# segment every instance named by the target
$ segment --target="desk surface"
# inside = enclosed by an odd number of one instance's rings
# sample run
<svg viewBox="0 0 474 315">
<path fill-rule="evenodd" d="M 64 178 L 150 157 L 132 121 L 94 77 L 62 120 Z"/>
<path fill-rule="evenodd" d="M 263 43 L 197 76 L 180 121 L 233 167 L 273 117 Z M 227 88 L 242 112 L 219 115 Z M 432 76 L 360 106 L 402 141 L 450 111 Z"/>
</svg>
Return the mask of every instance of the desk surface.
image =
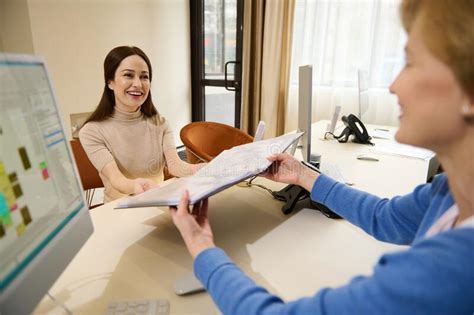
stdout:
<svg viewBox="0 0 474 315">
<path fill-rule="evenodd" d="M 372 267 L 382 253 L 400 249 L 400 247 L 376 241 L 356 227 L 345 221 L 328 219 L 316 211 L 303 208 L 288 216 L 283 215 L 281 211 L 282 203 L 271 198 L 267 192 L 257 187 L 246 188 L 234 186 L 210 198 L 210 219 L 217 245 L 224 249 L 250 277 L 263 286 L 287 300 L 312 295 L 322 287 L 344 285 L 354 276 L 360 274 L 370 274 Z M 94 233 L 51 289 L 50 293 L 75 313 L 84 314 L 104 314 L 110 301 L 127 299 L 164 298 L 170 301 L 171 313 L 215 314 L 219 312 L 207 292 L 181 297 L 174 294 L 173 285 L 176 279 L 192 271 L 192 261 L 177 230 L 174 226 L 166 208 L 142 208 L 122 210 L 113 210 L 113 202 L 90 211 L 95 229 Z M 380 162 L 359 161 L 355 157 L 368 148 L 357 144 L 340 144 L 335 141 L 320 141 L 322 128 L 313 129 L 313 150 L 338 164 L 347 179 L 355 183 L 355 187 L 383 196 L 389 197 L 409 192 L 417 185 L 425 181 L 429 161 L 391 156 L 379 156 Z M 34 313 L 41 314 L 62 311 L 48 298 L 44 298 Z M 254 181 L 275 190 L 285 186 L 260 178 Z"/>
</svg>

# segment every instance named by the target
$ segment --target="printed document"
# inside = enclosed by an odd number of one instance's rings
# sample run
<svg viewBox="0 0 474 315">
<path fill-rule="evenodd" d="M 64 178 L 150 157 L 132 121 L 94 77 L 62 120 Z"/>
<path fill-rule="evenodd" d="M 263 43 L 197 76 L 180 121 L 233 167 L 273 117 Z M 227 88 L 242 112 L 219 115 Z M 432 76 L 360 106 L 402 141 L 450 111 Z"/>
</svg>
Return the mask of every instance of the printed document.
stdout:
<svg viewBox="0 0 474 315">
<path fill-rule="evenodd" d="M 233 185 L 241 181 L 263 172 L 272 164 L 266 158 L 272 155 L 282 153 L 286 150 L 301 137 L 303 133 L 293 133 L 270 139 L 258 141 L 234 147 L 224 151 L 192 176 L 173 179 L 166 181 L 159 186 L 143 193 L 120 201 L 116 208 L 124 208 L 177 205 L 185 189 L 189 191 L 191 205 Z"/>
<path fill-rule="evenodd" d="M 399 143 L 393 140 L 394 141 L 381 141 L 376 143 L 374 147 L 371 148 L 371 150 L 377 153 L 402 156 L 416 158 L 425 160 L 429 160 L 435 156 L 434 152 L 427 149 Z"/>
</svg>

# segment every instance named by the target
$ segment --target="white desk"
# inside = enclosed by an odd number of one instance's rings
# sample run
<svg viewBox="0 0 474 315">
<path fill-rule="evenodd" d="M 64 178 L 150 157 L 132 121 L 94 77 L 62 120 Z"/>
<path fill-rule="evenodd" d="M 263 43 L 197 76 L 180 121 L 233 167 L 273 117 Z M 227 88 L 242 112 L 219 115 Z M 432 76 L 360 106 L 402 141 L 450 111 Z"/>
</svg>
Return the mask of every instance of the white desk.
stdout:
<svg viewBox="0 0 474 315">
<path fill-rule="evenodd" d="M 354 182 L 354 188 L 367 191 L 382 197 L 390 197 L 411 192 L 416 185 L 422 183 L 426 182 L 427 178 L 433 175 L 437 169 L 437 164 L 436 159 L 429 160 L 376 153 L 371 145 L 363 145 L 355 143 L 340 143 L 336 140 L 323 140 L 327 121 L 322 121 L 312 125 L 312 153 L 316 152 L 322 154 L 322 162 L 328 161 L 337 165 L 348 182 Z M 361 154 L 367 154 L 378 158 L 380 162 L 358 160 L 357 156 Z M 369 134 L 373 134 L 373 129 L 379 126 L 373 125 L 366 125 Z M 371 141 L 376 144 L 389 141 L 382 139 L 372 139 Z M 381 126 L 385 129 L 395 132 L 397 128 L 393 127 Z M 335 133 L 340 133 L 343 128 L 341 128 Z"/>
<path fill-rule="evenodd" d="M 268 193 L 257 187 L 245 188 L 235 186 L 210 198 L 210 219 L 217 245 L 223 248 L 255 281 L 287 300 L 314 294 L 321 287 L 342 285 L 358 274 L 368 274 L 381 253 L 399 249 L 399 247 L 376 241 L 346 221 L 328 219 L 315 210 L 304 209 L 287 216 L 281 213 L 282 203 L 271 198 Z M 104 314 L 109 301 L 126 299 L 165 298 L 170 301 L 171 313 L 215 314 L 220 313 L 206 292 L 183 297 L 173 294 L 173 282 L 179 277 L 192 271 L 192 261 L 177 230 L 174 226 L 166 208 L 144 208 L 124 210 L 113 210 L 114 202 L 91 210 L 95 232 L 51 289 L 50 293 L 77 314 Z M 323 159 L 329 158 L 338 163 L 344 174 L 360 188 L 386 196 L 409 192 L 426 178 L 427 161 L 390 156 L 380 158 L 379 163 L 355 160 L 358 151 L 366 149 L 357 144 L 340 144 L 335 141 L 315 141 L 314 149 L 323 154 Z M 36 309 L 34 314 L 61 313 L 60 309 L 49 298 L 45 298 Z M 257 182 L 275 190 L 285 186 L 259 178 Z M 313 139 L 319 137 L 316 130 Z"/>
</svg>

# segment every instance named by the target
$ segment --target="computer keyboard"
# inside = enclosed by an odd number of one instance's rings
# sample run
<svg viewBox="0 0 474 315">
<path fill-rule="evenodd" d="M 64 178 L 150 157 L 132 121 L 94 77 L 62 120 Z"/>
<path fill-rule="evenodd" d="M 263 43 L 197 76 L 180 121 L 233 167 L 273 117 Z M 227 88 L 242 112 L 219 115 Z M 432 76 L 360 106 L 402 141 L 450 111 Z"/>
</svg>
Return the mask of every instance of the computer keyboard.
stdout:
<svg viewBox="0 0 474 315">
<path fill-rule="evenodd" d="M 111 302 L 108 306 L 106 315 L 169 315 L 170 309 L 170 305 L 168 300 L 164 299 L 146 299 L 142 300 L 138 300 L 120 301 Z"/>
</svg>

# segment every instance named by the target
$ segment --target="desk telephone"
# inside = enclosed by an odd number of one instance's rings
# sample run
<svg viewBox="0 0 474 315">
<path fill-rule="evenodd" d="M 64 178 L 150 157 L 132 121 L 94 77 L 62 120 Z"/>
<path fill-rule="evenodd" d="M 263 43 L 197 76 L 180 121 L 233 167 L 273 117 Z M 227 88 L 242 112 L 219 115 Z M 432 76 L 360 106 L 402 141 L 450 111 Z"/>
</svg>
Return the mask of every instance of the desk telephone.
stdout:
<svg viewBox="0 0 474 315">
<path fill-rule="evenodd" d="M 344 143 L 348 141 L 350 136 L 353 135 L 354 137 L 354 142 L 363 144 L 367 144 L 374 145 L 371 141 L 372 137 L 370 137 L 366 128 L 362 122 L 357 116 L 351 114 L 348 116 L 344 116 L 341 118 L 343 122 L 346 127 L 339 136 L 334 136 L 339 142 Z"/>
</svg>

